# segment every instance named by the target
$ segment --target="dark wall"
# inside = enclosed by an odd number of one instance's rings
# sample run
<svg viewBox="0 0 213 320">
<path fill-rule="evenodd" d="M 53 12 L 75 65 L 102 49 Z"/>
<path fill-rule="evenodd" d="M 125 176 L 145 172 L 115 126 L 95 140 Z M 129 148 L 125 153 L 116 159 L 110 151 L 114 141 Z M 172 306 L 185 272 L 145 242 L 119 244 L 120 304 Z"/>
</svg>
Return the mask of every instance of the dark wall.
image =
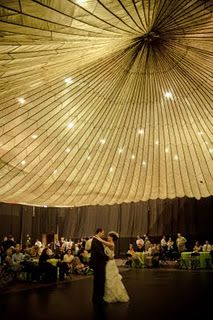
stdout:
<svg viewBox="0 0 213 320">
<path fill-rule="evenodd" d="M 190 244 L 190 239 L 195 239 L 202 240 L 208 239 L 213 243 L 213 197 L 209 197 L 198 200 L 191 198 L 181 198 L 161 200 L 152 200 L 145 202 L 131 203 L 118 205 L 104 206 L 91 206 L 75 208 L 52 208 L 34 207 L 12 204 L 0 203 L 0 234 L 1 240 L 5 235 L 12 234 L 18 242 L 25 241 L 25 237 L 27 233 L 31 234 L 34 241 L 37 237 L 41 239 L 42 234 L 50 234 L 59 232 L 59 236 L 64 236 L 65 238 L 78 239 L 84 236 L 89 236 L 94 234 L 96 228 L 100 226 L 104 228 L 107 232 L 111 230 L 115 230 L 120 233 L 120 238 L 118 245 L 121 251 L 126 250 L 128 243 L 134 241 L 137 235 L 142 235 L 147 234 L 154 240 L 159 240 L 163 234 L 176 238 L 177 232 L 180 232 L 188 238 Z"/>
</svg>

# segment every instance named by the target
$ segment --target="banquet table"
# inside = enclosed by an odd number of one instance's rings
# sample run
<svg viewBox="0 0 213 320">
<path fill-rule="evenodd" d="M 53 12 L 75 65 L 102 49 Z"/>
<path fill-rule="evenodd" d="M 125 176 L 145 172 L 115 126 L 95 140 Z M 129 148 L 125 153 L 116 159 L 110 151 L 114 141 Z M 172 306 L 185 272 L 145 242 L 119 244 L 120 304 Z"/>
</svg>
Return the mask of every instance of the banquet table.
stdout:
<svg viewBox="0 0 213 320">
<path fill-rule="evenodd" d="M 132 263 L 132 267 L 135 268 L 144 268 L 145 266 L 145 259 L 147 255 L 147 253 L 143 252 L 135 252 L 135 259 L 133 259 Z"/>
<path fill-rule="evenodd" d="M 211 256 L 209 252 L 199 252 L 199 255 L 194 258 L 199 260 L 199 268 L 204 269 L 208 267 L 212 267 L 211 258 Z M 191 254 L 194 252 L 182 252 L 181 255 L 181 260 L 180 262 L 181 268 L 190 269 L 191 267 Z"/>
</svg>

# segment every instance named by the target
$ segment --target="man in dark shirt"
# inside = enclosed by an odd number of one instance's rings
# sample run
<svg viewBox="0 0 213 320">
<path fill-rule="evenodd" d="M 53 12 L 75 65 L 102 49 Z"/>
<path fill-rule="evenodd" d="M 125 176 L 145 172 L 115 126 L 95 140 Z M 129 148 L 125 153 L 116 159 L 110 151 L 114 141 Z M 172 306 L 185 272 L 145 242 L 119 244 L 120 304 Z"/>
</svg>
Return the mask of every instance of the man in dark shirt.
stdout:
<svg viewBox="0 0 213 320">
<path fill-rule="evenodd" d="M 105 271 L 106 263 L 108 260 L 108 256 L 105 254 L 103 245 L 100 241 L 95 238 L 93 238 L 91 246 L 91 251 L 90 266 L 93 270 L 94 271 L 93 276 L 93 295 L 92 299 L 93 303 L 98 304 L 104 304 L 103 295 L 104 297 L 105 276 Z M 104 231 L 101 227 L 96 230 L 96 235 L 102 238 L 104 237 Z"/>
</svg>

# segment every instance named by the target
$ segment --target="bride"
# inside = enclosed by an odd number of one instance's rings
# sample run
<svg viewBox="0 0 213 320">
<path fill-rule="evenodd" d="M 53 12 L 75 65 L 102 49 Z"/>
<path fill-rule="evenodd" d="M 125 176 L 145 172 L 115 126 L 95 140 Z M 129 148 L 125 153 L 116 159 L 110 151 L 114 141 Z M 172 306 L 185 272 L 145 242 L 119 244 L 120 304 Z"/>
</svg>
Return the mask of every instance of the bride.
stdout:
<svg viewBox="0 0 213 320">
<path fill-rule="evenodd" d="M 95 236 L 99 241 L 103 243 L 105 248 L 105 252 L 109 259 L 106 264 L 106 272 L 105 270 L 106 276 L 105 285 L 104 296 L 103 298 L 105 302 L 109 303 L 120 302 L 127 302 L 129 301 L 129 297 L 127 292 L 122 282 L 122 277 L 119 273 L 119 271 L 114 258 L 114 253 L 115 243 L 119 237 L 117 233 L 113 231 L 112 231 L 108 233 L 107 241 L 104 240 L 96 236 Z"/>
</svg>

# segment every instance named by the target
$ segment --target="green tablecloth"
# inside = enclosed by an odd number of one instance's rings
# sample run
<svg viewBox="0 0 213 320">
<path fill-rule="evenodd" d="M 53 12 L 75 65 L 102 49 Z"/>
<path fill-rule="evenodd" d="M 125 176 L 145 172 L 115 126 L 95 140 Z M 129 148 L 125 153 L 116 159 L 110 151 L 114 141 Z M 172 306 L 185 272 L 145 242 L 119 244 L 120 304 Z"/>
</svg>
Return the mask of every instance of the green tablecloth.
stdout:
<svg viewBox="0 0 213 320">
<path fill-rule="evenodd" d="M 198 259 L 200 263 L 200 268 L 204 268 L 211 267 L 212 265 L 211 260 L 211 256 L 209 252 L 199 252 L 199 256 L 195 257 L 195 259 Z M 191 268 L 191 254 L 194 252 L 182 252 L 181 255 L 181 267 L 184 268 Z"/>
<path fill-rule="evenodd" d="M 59 259 L 51 258 L 46 261 L 48 262 L 54 266 L 57 267 L 57 266 Z"/>
<path fill-rule="evenodd" d="M 132 267 L 135 268 L 144 268 L 145 264 L 145 257 L 147 254 L 148 253 L 140 252 L 135 252 L 135 257 L 132 262 Z"/>
</svg>

